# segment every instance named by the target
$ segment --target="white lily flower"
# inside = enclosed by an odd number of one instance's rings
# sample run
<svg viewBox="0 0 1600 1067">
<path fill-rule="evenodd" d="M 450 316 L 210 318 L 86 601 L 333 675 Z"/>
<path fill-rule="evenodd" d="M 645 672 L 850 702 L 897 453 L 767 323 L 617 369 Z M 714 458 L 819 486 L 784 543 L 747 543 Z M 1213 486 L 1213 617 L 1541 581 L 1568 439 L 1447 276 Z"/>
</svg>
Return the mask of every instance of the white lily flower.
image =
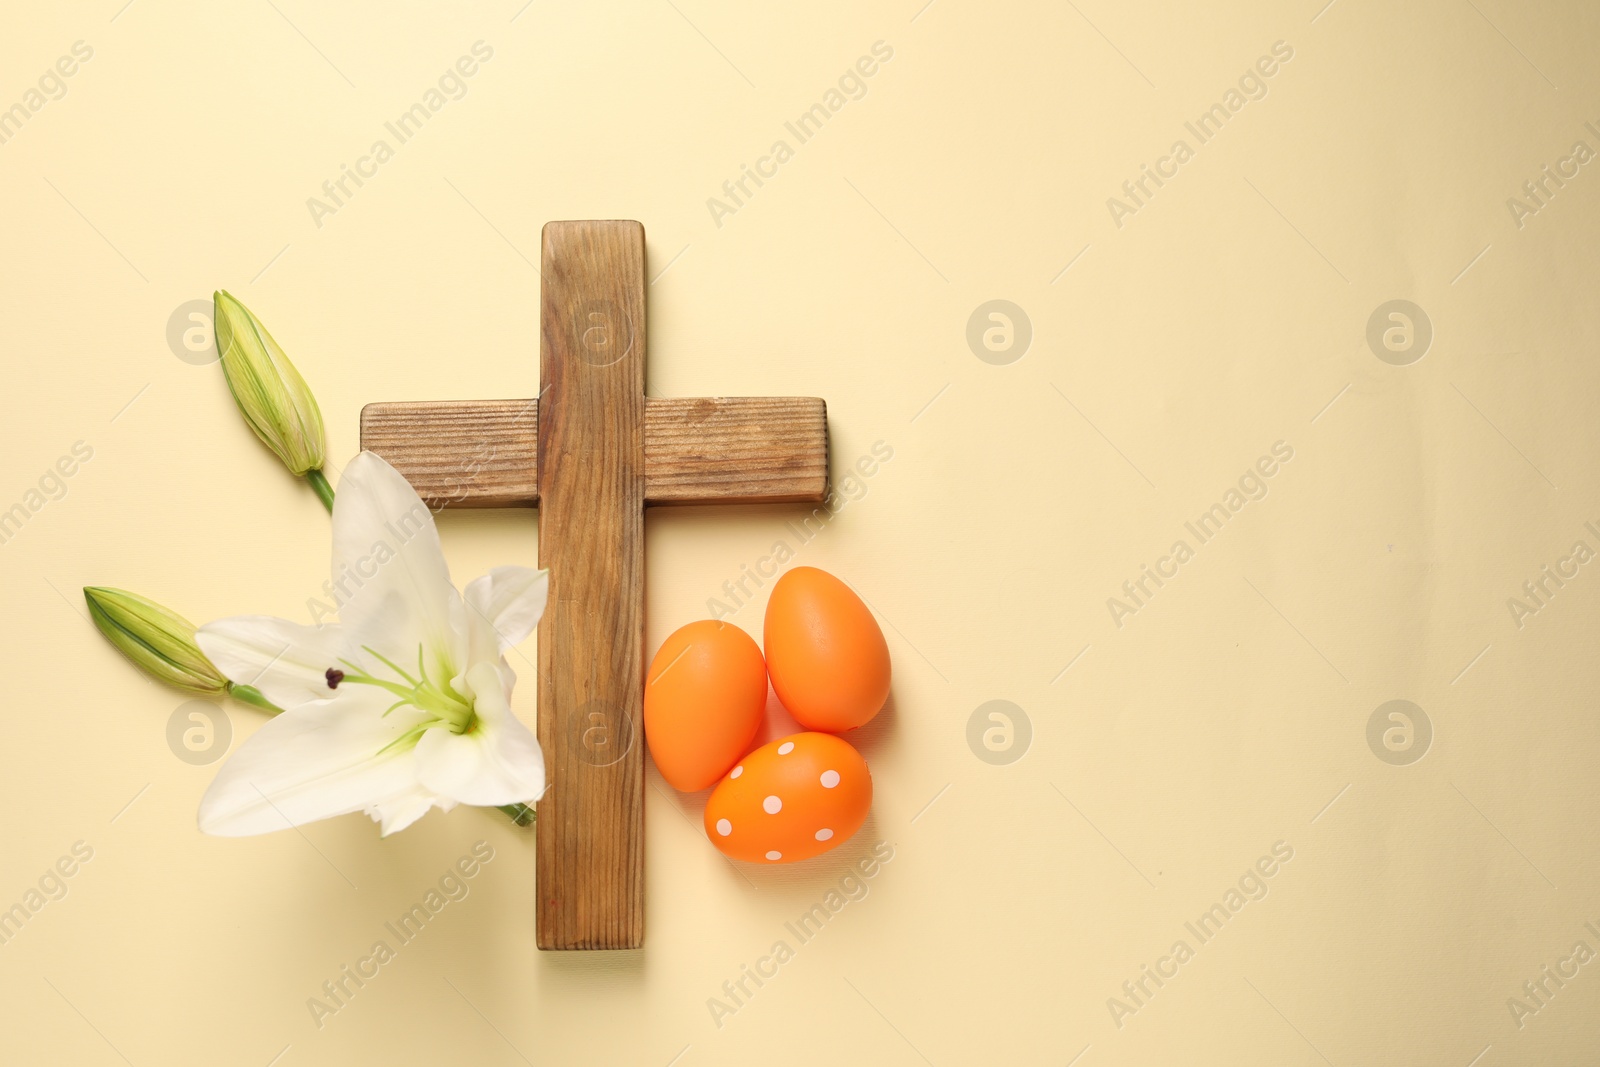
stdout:
<svg viewBox="0 0 1600 1067">
<path fill-rule="evenodd" d="M 546 607 L 547 571 L 502 566 L 468 584 L 464 597 L 452 585 L 431 513 L 403 477 L 374 453 L 362 452 L 346 467 L 333 508 L 333 586 L 344 598 L 338 623 L 313 627 L 266 616 L 240 616 L 206 624 L 197 633 L 199 646 L 228 679 L 253 686 L 285 711 L 262 727 L 223 766 L 199 806 L 200 830 L 223 836 L 255 835 L 361 810 L 380 823 L 383 836 L 410 825 L 433 807 L 449 810 L 458 803 L 492 806 L 535 801 L 545 790 L 544 758 L 534 735 L 509 709 L 515 677 L 502 654 L 530 634 Z"/>
</svg>

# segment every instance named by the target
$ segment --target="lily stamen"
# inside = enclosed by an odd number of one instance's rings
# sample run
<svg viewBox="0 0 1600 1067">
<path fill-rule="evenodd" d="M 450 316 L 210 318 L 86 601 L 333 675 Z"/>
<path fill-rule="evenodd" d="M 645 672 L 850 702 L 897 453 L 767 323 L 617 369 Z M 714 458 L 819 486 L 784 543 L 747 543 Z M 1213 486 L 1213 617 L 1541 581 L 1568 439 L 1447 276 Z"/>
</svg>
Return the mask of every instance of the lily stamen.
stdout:
<svg viewBox="0 0 1600 1067">
<path fill-rule="evenodd" d="M 455 734 L 464 734 L 474 727 L 476 717 L 473 707 L 447 684 L 442 687 L 431 680 L 426 670 L 424 649 L 419 645 L 418 663 L 421 680 L 417 679 L 371 647 L 362 645 L 363 651 L 380 661 L 409 685 L 375 677 L 362 670 L 357 664 L 341 659 L 348 670 L 340 672 L 330 667 L 329 675 L 339 673 L 341 682 L 376 686 L 400 698 L 384 712 L 384 717 L 400 707 L 411 706 L 427 715 L 428 719 L 418 724 L 385 747 L 384 751 L 407 742 L 414 743 L 426 730 L 442 725 Z"/>
</svg>

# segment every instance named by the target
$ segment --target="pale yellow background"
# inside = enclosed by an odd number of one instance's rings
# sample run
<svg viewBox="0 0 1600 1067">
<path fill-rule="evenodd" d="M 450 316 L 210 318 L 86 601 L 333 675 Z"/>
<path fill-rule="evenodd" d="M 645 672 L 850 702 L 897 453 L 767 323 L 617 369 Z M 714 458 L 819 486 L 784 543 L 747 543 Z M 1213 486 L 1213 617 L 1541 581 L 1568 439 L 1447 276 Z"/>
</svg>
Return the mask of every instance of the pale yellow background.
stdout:
<svg viewBox="0 0 1600 1067">
<path fill-rule="evenodd" d="M 95 55 L 0 151 L 0 330 L 6 369 L 0 508 L 11 506 L 80 439 L 95 455 L 0 552 L 4 599 L 0 908 L 17 901 L 80 839 L 95 855 L 0 953 L 0 1059 L 9 1064 L 1042 1064 L 1559 1064 L 1600 1056 L 1600 964 L 1590 963 L 1519 1029 L 1506 1002 L 1600 923 L 1595 680 L 1600 574 L 1591 562 L 1519 629 L 1506 601 L 1600 522 L 1596 214 L 1600 175 L 1591 164 L 1519 229 L 1505 202 L 1600 120 L 1600 11 L 1585 3 L 1456 0 L 1193 4 L 899 2 L 741 5 L 691 1 L 321 5 L 299 0 L 6 5 L 0 24 L 0 107 L 8 107 L 80 39 Z M 873 816 L 858 838 L 821 860 L 782 869 L 735 868 L 703 839 L 700 796 L 677 796 L 649 769 L 646 946 L 636 953 L 550 955 L 533 948 L 534 837 L 490 811 L 437 813 L 387 842 L 360 816 L 248 841 L 200 837 L 193 813 L 215 769 L 180 762 L 164 733 L 183 697 L 142 680 L 84 619 L 79 586 L 101 582 L 142 591 L 200 621 L 249 610 L 302 619 L 327 572 L 327 517 L 238 421 L 217 368 L 180 361 L 165 335 L 173 309 L 225 285 L 262 315 L 317 390 L 335 466 L 354 454 L 359 407 L 370 400 L 528 396 L 535 386 L 539 229 L 547 219 L 638 218 L 649 234 L 652 394 L 811 394 L 828 399 L 835 476 L 880 440 L 895 454 L 796 560 L 848 577 L 881 613 L 896 669 L 891 707 L 859 738 L 877 782 Z M 654 512 L 649 521 L 649 651 L 771 547 L 802 508 Z M 497 857 L 432 925 L 319 1030 L 306 1002 L 480 838 Z M 1121 629 L 1105 604 L 1280 439 L 1294 460 Z M 480 39 L 495 55 L 452 102 L 319 229 L 305 204 Z M 1105 204 L 1280 39 L 1294 58 L 1121 229 Z M 881 39 L 894 59 L 720 228 L 705 203 Z M 1295 858 L 1137 1014 L 1116 1025 L 1107 1004 L 1279 840 Z M 537 558 L 535 513 L 447 514 L 439 525 L 456 578 Z M 1368 716 L 1396 697 L 1422 706 L 1436 734 L 1424 760 L 1393 767 L 1367 747 Z M 1420 304 L 1435 333 L 1420 363 L 1387 365 L 1365 343 L 1367 316 L 1392 298 Z M 1023 307 L 1035 336 L 1020 361 L 990 366 L 966 345 L 968 315 L 995 297 Z M 1022 707 L 1034 734 L 1021 761 L 991 766 L 968 748 L 968 716 L 992 698 Z M 807 945 L 784 930 L 878 840 L 895 858 Z M 706 1003 L 782 938 L 796 957 L 719 1028 Z M 533 721 L 532 641 L 519 654 L 518 712 Z M 262 721 L 230 705 L 235 747 Z M 765 591 L 734 620 L 758 635 Z"/>
</svg>

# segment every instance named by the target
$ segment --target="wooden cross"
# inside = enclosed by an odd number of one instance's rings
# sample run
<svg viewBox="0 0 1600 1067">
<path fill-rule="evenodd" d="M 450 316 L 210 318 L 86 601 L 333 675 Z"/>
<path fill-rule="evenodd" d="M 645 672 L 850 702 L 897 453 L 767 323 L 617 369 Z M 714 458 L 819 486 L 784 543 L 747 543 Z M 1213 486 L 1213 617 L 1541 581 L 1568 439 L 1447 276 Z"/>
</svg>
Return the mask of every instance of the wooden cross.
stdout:
<svg viewBox="0 0 1600 1067">
<path fill-rule="evenodd" d="M 643 508 L 647 505 L 822 501 L 828 488 L 825 402 L 814 398 L 657 398 L 644 396 L 647 330 L 644 227 L 635 221 L 560 221 L 543 227 L 539 398 L 524 400 L 368 404 L 361 413 L 361 444 L 396 466 L 431 507 L 540 506 L 539 562 L 550 571 L 550 600 L 538 630 L 537 733 L 547 761 L 549 789 L 537 808 L 537 944 L 542 949 L 637 948 L 643 935 L 643 775 L 644 589 Z"/>
</svg>

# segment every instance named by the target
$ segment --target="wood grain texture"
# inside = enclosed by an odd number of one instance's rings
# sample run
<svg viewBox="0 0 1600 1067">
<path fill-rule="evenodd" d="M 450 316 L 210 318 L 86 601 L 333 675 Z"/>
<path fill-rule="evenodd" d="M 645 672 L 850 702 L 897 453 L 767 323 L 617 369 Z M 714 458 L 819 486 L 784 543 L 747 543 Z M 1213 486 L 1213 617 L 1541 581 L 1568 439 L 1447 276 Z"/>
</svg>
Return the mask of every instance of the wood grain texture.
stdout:
<svg viewBox="0 0 1600 1067">
<path fill-rule="evenodd" d="M 405 476 L 430 508 L 457 507 L 503 507 L 535 504 L 537 497 L 537 450 L 538 404 L 536 400 L 370 403 L 361 411 L 361 447 L 379 454 Z"/>
<path fill-rule="evenodd" d="M 819 398 L 647 398 L 645 409 L 646 503 L 655 505 L 801 501 L 820 502 L 827 492 L 828 458 L 825 403 Z"/>
<path fill-rule="evenodd" d="M 643 936 L 643 855 L 644 425 L 645 309 L 644 230 L 637 222 L 551 222 L 543 229 L 541 331 L 541 402 L 537 428 L 540 565 L 550 571 L 549 603 L 538 629 L 538 737 L 547 759 L 549 789 L 538 805 L 536 900 L 537 945 L 542 949 L 637 948 Z"/>
<path fill-rule="evenodd" d="M 645 503 L 649 505 L 772 502 L 819 502 L 826 496 L 828 456 L 825 403 L 817 398 L 646 398 L 644 401 Z M 531 504 L 537 500 L 537 400 L 371 403 L 361 413 L 361 446 L 383 456 L 403 474 L 431 507 L 500 507 Z"/>
</svg>

